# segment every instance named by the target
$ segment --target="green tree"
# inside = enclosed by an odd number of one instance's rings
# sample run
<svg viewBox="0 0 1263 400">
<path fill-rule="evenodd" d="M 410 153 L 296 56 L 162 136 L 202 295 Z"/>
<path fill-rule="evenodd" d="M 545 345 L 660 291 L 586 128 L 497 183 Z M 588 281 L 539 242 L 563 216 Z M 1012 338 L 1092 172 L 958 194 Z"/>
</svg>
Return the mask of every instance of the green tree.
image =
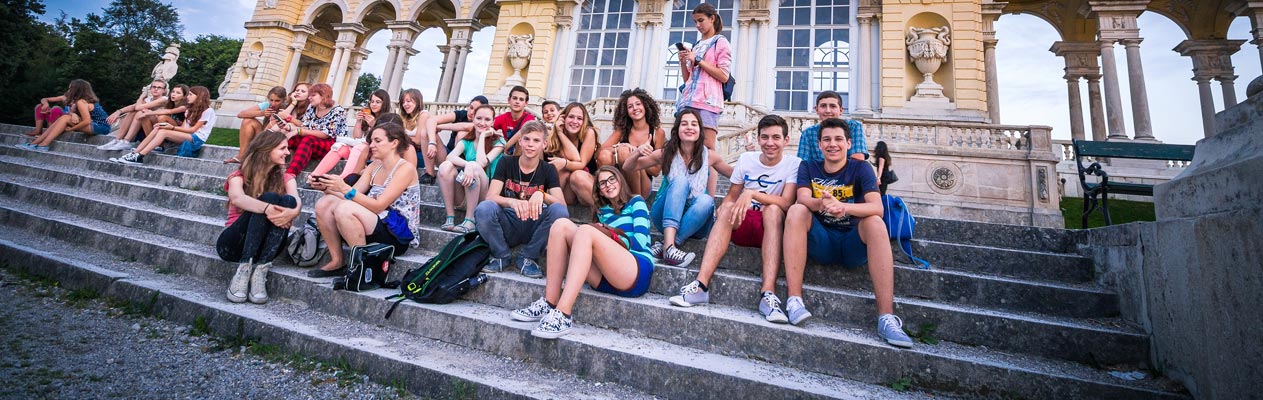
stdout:
<svg viewBox="0 0 1263 400">
<path fill-rule="evenodd" d="M 210 89 L 213 98 L 219 98 L 218 88 L 225 76 L 225 72 L 235 63 L 243 43 L 243 39 L 234 39 L 217 35 L 200 35 L 192 41 L 183 43 L 181 48 L 180 69 L 175 79 L 178 83 L 182 83 L 191 86 L 205 86 Z"/>
<path fill-rule="evenodd" d="M 46 11 L 40 0 L 0 0 L 0 33 L 0 65 L 0 110 L 0 122 L 24 124 L 32 124 L 32 109 L 40 98 L 62 94 L 69 80 L 65 73 L 64 63 L 70 52 L 70 47 L 63 37 L 56 33 L 53 26 L 36 19 Z"/>
<path fill-rule="evenodd" d="M 353 99 L 353 105 L 359 106 L 366 105 L 372 93 L 380 88 L 381 80 L 376 76 L 369 73 L 363 73 L 358 79 Z"/>
<path fill-rule="evenodd" d="M 176 10 L 172 5 L 153 0 L 115 0 L 104 9 L 102 14 L 88 14 L 84 19 L 60 17 L 57 21 L 58 31 L 62 32 L 73 48 L 66 64 L 67 76 L 86 79 L 92 83 L 94 90 L 108 111 L 133 103 L 147 82 L 153 66 L 161 60 L 162 51 L 168 44 L 177 42 L 182 35 L 183 28 Z"/>
</svg>

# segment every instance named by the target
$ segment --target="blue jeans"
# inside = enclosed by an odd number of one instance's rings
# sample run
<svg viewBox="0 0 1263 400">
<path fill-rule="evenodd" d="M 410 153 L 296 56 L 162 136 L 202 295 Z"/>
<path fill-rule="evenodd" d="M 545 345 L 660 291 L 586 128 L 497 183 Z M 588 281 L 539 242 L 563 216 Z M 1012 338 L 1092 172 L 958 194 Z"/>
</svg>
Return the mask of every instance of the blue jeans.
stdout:
<svg viewBox="0 0 1263 400">
<path fill-rule="evenodd" d="M 688 181 L 682 177 L 673 177 L 664 185 L 652 206 L 650 212 L 650 217 L 654 227 L 661 232 L 668 228 L 676 228 L 677 232 L 674 244 L 681 245 L 689 238 L 704 238 L 708 235 L 714 220 L 714 199 L 710 195 L 690 198 Z"/>
</svg>

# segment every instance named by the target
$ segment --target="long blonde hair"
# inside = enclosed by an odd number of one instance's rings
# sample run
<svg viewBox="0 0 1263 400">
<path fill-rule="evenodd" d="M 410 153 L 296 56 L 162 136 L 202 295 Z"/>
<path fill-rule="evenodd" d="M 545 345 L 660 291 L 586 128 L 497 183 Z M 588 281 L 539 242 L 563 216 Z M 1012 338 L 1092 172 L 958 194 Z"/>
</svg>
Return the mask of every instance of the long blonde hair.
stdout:
<svg viewBox="0 0 1263 400">
<path fill-rule="evenodd" d="M 399 114 L 402 118 L 403 122 L 403 127 L 407 130 L 414 130 L 418 128 L 419 118 L 424 111 L 424 103 L 422 93 L 417 89 L 406 89 L 401 95 L 399 103 Z M 411 97 L 416 104 L 416 108 L 413 113 L 409 113 L 404 106 L 404 100 Z M 388 98 L 385 102 L 389 103 Z"/>
<path fill-rule="evenodd" d="M 544 154 L 555 157 L 561 157 L 564 153 L 559 135 L 566 135 L 565 126 L 565 119 L 571 110 L 575 108 L 582 110 L 583 118 L 583 122 L 574 141 L 576 148 L 581 149 L 588 132 L 594 129 L 590 117 L 586 108 L 583 104 L 576 102 L 571 102 L 561 112 L 558 117 L 561 121 L 555 121 L 552 134 L 548 135 Z"/>
</svg>

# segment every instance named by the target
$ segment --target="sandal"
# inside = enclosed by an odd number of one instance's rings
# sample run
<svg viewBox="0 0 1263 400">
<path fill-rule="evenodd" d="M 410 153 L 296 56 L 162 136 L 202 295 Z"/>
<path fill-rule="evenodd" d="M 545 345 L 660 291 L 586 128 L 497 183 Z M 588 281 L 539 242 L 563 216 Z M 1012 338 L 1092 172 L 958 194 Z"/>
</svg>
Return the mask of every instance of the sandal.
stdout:
<svg viewBox="0 0 1263 400">
<path fill-rule="evenodd" d="M 445 231 L 453 231 L 455 227 L 454 220 L 454 216 L 447 216 L 444 223 L 442 224 L 440 228 Z"/>
<path fill-rule="evenodd" d="M 462 234 L 472 232 L 476 230 L 474 220 L 467 218 L 460 224 L 455 227 L 452 231 Z"/>
<path fill-rule="evenodd" d="M 243 162 L 237 157 L 235 156 L 231 158 L 223 161 L 224 164 L 239 164 Z"/>
</svg>

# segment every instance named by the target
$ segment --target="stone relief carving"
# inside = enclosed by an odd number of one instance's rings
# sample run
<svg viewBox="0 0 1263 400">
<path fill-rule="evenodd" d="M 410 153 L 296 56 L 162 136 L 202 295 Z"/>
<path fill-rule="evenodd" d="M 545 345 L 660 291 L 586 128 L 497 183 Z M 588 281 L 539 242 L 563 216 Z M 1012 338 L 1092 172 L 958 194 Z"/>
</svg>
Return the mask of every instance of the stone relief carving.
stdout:
<svg viewBox="0 0 1263 400">
<path fill-rule="evenodd" d="M 1063 20 L 1062 11 L 1064 6 L 1062 1 L 1047 1 L 1041 5 L 1039 9 L 1040 13 L 1051 21 L 1055 25 L 1060 26 Z"/>
<path fill-rule="evenodd" d="M 1048 172 L 1046 167 L 1040 166 L 1037 170 L 1038 194 L 1040 201 L 1045 203 L 1049 202 L 1049 193 L 1047 179 Z"/>
<path fill-rule="evenodd" d="M 157 80 L 169 81 L 175 76 L 178 71 L 177 61 L 180 54 L 178 43 L 173 43 L 166 48 L 160 62 L 156 64 L 151 73 L 152 79 Z"/>
<path fill-rule="evenodd" d="M 529 64 L 530 58 L 533 48 L 533 42 L 534 36 L 529 33 L 524 35 L 511 35 L 507 38 L 509 42 L 506 53 L 510 63 L 514 70 L 513 74 L 506 79 L 505 85 L 510 86 L 523 85 L 525 81 L 521 73 Z"/>
<path fill-rule="evenodd" d="M 940 167 L 932 171 L 931 177 L 931 181 L 935 187 L 944 191 L 948 191 L 955 187 L 957 183 L 957 178 L 955 174 L 951 169 L 944 167 Z"/>
<path fill-rule="evenodd" d="M 218 92 L 221 97 L 225 94 L 227 94 L 231 86 L 234 74 L 239 64 L 235 63 L 228 67 L 225 73 L 224 79 L 221 83 L 218 88 Z"/>
<path fill-rule="evenodd" d="M 264 8 L 267 9 L 273 9 L 277 8 L 278 0 L 265 0 L 264 3 Z"/>
<path fill-rule="evenodd" d="M 943 87 L 934 81 L 933 74 L 938 71 L 942 64 L 946 61 L 951 41 L 950 28 L 946 26 L 927 28 L 910 27 L 906 37 L 906 43 L 909 54 L 918 71 L 923 74 L 923 82 L 917 85 L 915 98 L 926 99 L 946 99 L 943 93 Z"/>
<path fill-rule="evenodd" d="M 243 92 L 248 90 L 251 83 L 255 81 L 256 74 L 261 62 L 262 55 L 263 51 L 248 51 L 242 69 L 244 76 L 243 81 L 238 85 L 238 90 Z"/>
</svg>

